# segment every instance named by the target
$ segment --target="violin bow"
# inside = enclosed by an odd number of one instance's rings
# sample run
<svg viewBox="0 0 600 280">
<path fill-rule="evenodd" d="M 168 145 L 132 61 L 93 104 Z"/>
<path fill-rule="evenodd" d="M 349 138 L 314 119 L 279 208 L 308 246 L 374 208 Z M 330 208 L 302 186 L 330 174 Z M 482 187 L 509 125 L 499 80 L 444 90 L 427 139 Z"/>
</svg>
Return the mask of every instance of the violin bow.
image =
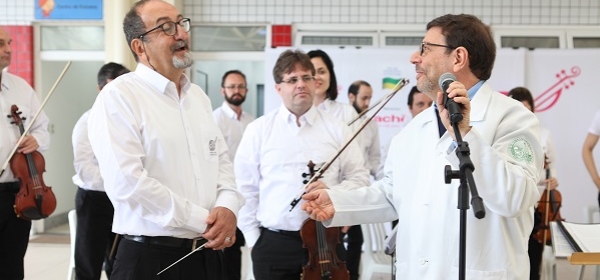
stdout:
<svg viewBox="0 0 600 280">
<path fill-rule="evenodd" d="M 385 95 L 369 108 L 363 111 L 356 117 L 348 123 L 348 126 L 351 126 L 353 124 L 363 116 L 370 111 L 379 105 L 383 101 L 388 99 L 390 95 L 394 95 L 399 89 L 397 90 L 393 89 L 396 91 L 393 91 Z M 407 82 L 405 83 L 408 83 L 408 79 Z"/>
<path fill-rule="evenodd" d="M 41 104 L 39 109 L 33 117 L 29 121 L 25 129 L 18 140 L 16 144 L 12 150 L 9 154 L 5 162 L 2 166 L 2 168 L 0 172 L 0 176 L 2 176 L 9 164 L 12 157 L 25 137 L 28 133 L 38 116 L 40 114 L 51 95 L 52 95 L 58 84 L 62 79 L 67 70 L 70 66 L 72 62 L 68 61 L 63 70 L 57 79 L 44 100 Z"/>
<path fill-rule="evenodd" d="M 331 159 L 325 163 L 322 167 L 318 169 L 315 173 L 302 188 L 301 194 L 296 197 L 290 204 L 291 207 L 289 211 L 291 212 L 306 193 L 305 189 L 306 189 L 308 185 L 319 179 L 322 175 L 360 133 L 379 112 L 395 95 L 395 94 L 407 84 L 408 84 L 410 80 L 402 78 L 396 85 L 390 93 L 386 95 L 375 105 L 371 108 L 375 107 L 383 101 L 381 105 L 375 112 L 373 115 L 363 121 L 363 122 L 357 131 L 353 134 L 351 138 L 347 140 Z M 349 126 L 365 114 L 361 113 L 358 118 L 356 118 L 348 124 Z"/>
</svg>

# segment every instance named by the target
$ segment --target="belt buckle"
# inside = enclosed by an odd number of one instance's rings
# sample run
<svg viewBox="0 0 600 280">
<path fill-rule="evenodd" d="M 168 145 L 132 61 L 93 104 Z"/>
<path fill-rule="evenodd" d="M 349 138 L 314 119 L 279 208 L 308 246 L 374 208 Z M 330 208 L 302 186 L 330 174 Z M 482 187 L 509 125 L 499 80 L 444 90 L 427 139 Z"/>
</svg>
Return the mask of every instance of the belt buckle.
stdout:
<svg viewBox="0 0 600 280">
<path fill-rule="evenodd" d="M 192 252 L 196 250 L 199 246 L 196 245 L 199 245 L 198 242 L 199 241 L 205 238 L 200 237 L 198 238 L 194 238 L 192 242 L 191 250 Z"/>
</svg>

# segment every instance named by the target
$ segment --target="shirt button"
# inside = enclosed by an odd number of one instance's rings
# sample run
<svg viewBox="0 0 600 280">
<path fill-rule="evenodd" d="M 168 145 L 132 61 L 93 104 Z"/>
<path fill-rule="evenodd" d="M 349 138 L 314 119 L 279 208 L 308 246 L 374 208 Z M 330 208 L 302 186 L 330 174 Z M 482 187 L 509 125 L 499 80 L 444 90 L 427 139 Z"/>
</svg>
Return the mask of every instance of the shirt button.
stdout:
<svg viewBox="0 0 600 280">
<path fill-rule="evenodd" d="M 421 258 L 420 263 L 422 265 L 424 265 L 428 262 L 426 260 L 422 259 Z"/>
</svg>

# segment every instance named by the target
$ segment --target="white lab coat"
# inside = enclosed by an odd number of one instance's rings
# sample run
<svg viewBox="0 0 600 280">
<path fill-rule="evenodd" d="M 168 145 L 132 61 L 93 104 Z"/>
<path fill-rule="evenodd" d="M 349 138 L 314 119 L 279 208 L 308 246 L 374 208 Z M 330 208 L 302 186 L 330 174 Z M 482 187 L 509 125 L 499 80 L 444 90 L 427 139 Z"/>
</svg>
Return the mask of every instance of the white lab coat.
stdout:
<svg viewBox="0 0 600 280">
<path fill-rule="evenodd" d="M 459 215 L 457 195 L 459 180 L 453 180 L 451 186 L 444 183 L 444 166 L 450 164 L 454 170 L 458 170 L 458 159 L 453 149 L 448 150 L 454 142 L 447 131 L 440 139 L 435 113 L 432 106 L 412 120 L 392 141 L 384 170 L 384 178 L 369 187 L 352 191 L 328 190 L 336 211 L 333 219 L 324 223 L 329 226 L 384 222 L 399 219 L 396 251 L 397 255 L 397 279 L 458 279 L 459 234 Z M 468 142 L 471 150 L 471 158 L 475 167 L 474 176 L 478 191 L 485 205 L 486 217 L 480 220 L 474 217 L 472 208 L 467 211 L 467 250 L 466 255 L 467 279 L 529 279 L 529 262 L 527 250 L 527 242 L 533 226 L 533 207 L 540 196 L 536 184 L 545 159 L 540 143 L 538 119 L 520 103 L 492 90 L 485 82 L 472 100 L 470 120 L 473 129 L 462 139 Z"/>
</svg>

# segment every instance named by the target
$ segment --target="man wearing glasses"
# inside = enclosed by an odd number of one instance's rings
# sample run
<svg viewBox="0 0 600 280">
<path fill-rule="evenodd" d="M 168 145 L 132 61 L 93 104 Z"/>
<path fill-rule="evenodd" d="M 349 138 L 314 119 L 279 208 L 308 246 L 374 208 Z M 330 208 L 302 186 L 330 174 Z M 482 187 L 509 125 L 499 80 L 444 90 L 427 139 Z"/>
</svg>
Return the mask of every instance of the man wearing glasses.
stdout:
<svg viewBox="0 0 600 280">
<path fill-rule="evenodd" d="M 245 196 L 247 203 L 240 209 L 238 226 L 242 230 L 251 253 L 255 279 L 299 279 L 303 266 L 308 262 L 307 253 L 299 232 L 303 223 L 309 217 L 298 206 L 291 209 L 290 203 L 304 191 L 326 188 L 339 189 L 351 189 L 368 185 L 368 171 L 364 166 L 362 152 L 357 143 L 353 142 L 347 148 L 318 181 L 312 183 L 304 190 L 305 181 L 310 178 L 307 164 L 311 161 L 316 164 L 315 171 L 332 158 L 350 136 L 348 126 L 333 116 L 313 106 L 316 85 L 314 76 L 315 69 L 308 55 L 300 51 L 287 50 L 280 55 L 273 69 L 276 90 L 284 102 L 278 109 L 265 115 L 248 125 L 240 143 L 234 162 L 238 190 Z M 328 248 L 333 252 L 337 252 L 339 257 L 343 257 L 343 246 L 339 244 L 338 248 Z M 305 237 L 316 241 L 316 231 Z"/>
<path fill-rule="evenodd" d="M 230 70 L 223 75 L 221 87 L 221 93 L 225 99 L 222 106 L 213 111 L 213 116 L 222 133 L 229 150 L 229 159 L 233 162 L 236 151 L 244 131 L 247 125 L 254 120 L 254 117 L 248 113 L 243 111 L 242 106 L 248 91 L 246 77 L 240 70 Z M 227 275 L 227 280 L 237 280 L 241 279 L 241 268 L 242 264 L 241 249 L 245 242 L 241 231 L 237 228 L 236 233 L 236 242 L 230 247 L 224 250 Z"/>
<path fill-rule="evenodd" d="M 138 64 L 134 72 L 122 75 L 104 87 L 91 110 L 89 118 L 89 140 L 98 163 L 106 192 L 114 207 L 113 231 L 124 236 L 118 247 L 111 279 L 156 279 L 158 273 L 193 250 L 202 248 L 160 275 L 160 279 L 225 279 L 221 250 L 235 243 L 236 213 L 243 204 L 243 198 L 236 190 L 232 167 L 222 135 L 213 118 L 209 99 L 200 87 L 190 82 L 183 71 L 193 63 L 189 50 L 189 36 L 190 22 L 180 14 L 174 6 L 159 0 L 144 0 L 136 3 L 127 14 L 123 24 L 126 38 Z"/>
</svg>

